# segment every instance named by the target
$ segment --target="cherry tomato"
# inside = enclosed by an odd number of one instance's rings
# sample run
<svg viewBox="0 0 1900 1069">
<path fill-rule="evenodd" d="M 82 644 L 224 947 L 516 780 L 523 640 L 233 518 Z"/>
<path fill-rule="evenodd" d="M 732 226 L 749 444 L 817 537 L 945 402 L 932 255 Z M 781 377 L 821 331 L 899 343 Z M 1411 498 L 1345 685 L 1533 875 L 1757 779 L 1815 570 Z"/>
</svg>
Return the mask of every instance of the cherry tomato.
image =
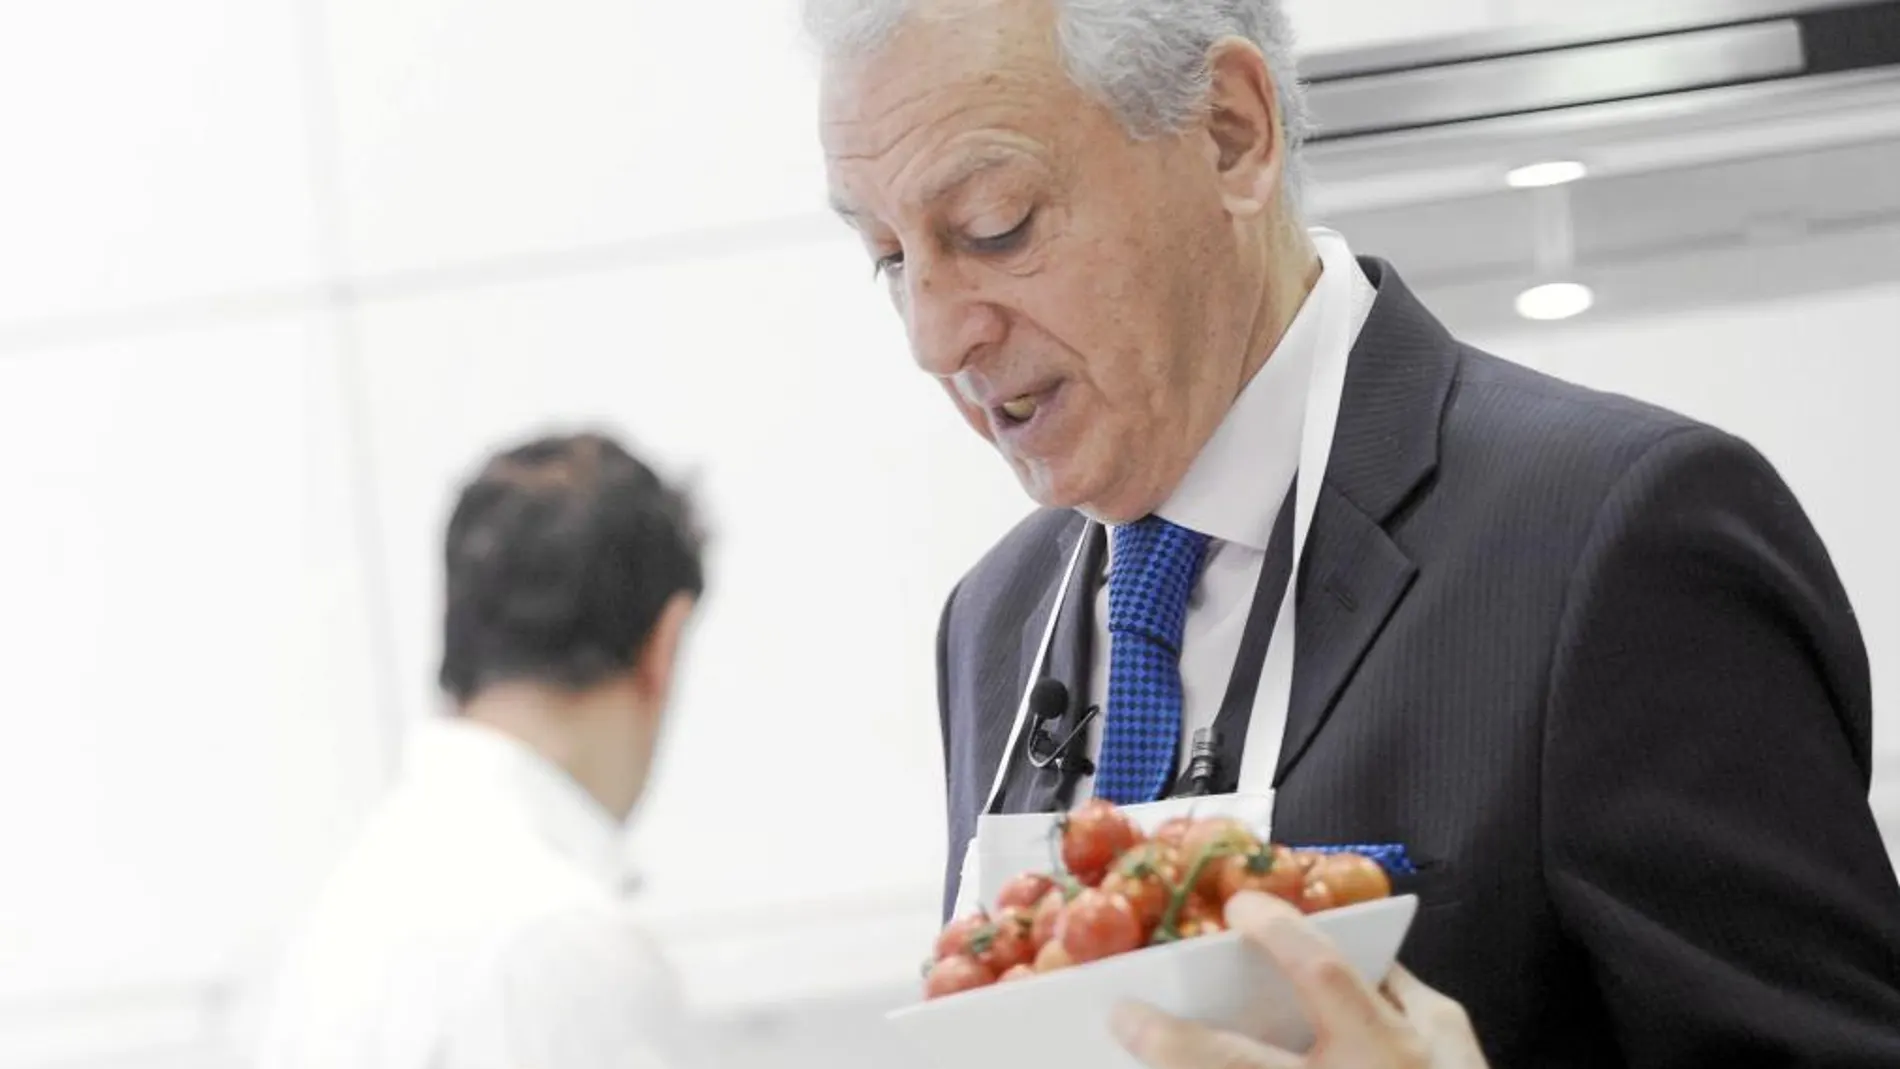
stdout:
<svg viewBox="0 0 1900 1069">
<path fill-rule="evenodd" d="M 1177 923 L 1177 933 L 1182 940 L 1213 934 L 1227 930 L 1220 908 L 1204 898 L 1196 897 L 1188 900 Z"/>
<path fill-rule="evenodd" d="M 1185 839 L 1195 822 L 1192 817 L 1181 816 L 1170 819 L 1159 826 L 1151 837 L 1155 842 L 1178 849 L 1183 846 Z"/>
<path fill-rule="evenodd" d="M 1055 884 L 1052 878 L 1044 874 L 1032 873 L 1018 876 L 1003 887 L 997 898 L 996 906 L 999 911 L 1014 907 L 1033 910 L 1043 897 Z"/>
<path fill-rule="evenodd" d="M 1074 962 L 1085 963 L 1138 949 L 1144 942 L 1141 922 L 1126 898 L 1095 889 L 1084 891 L 1065 906 L 1056 924 L 1055 941 L 1060 943 Z"/>
<path fill-rule="evenodd" d="M 1092 799 L 1066 817 L 1061 827 L 1061 861 L 1070 874 L 1090 888 L 1098 885 L 1116 858 L 1142 840 L 1140 832 L 1113 804 L 1102 799 Z"/>
<path fill-rule="evenodd" d="M 1297 903 L 1304 913 L 1311 914 L 1331 909 L 1338 904 L 1332 890 L 1324 880 L 1309 877 L 1303 887 L 1300 899 Z"/>
<path fill-rule="evenodd" d="M 992 923 L 979 929 L 970 939 L 968 952 L 993 973 L 1001 974 L 1018 965 L 1030 963 L 1034 959 L 1035 949 L 1030 940 L 1031 917 L 1025 910 L 1010 908 L 997 913 Z"/>
<path fill-rule="evenodd" d="M 1349 852 L 1343 852 L 1323 857 L 1314 867 L 1314 877 L 1325 883 L 1332 893 L 1337 905 L 1343 906 L 1382 899 L 1390 896 L 1392 891 L 1391 882 L 1383 867 L 1376 862 L 1362 855 Z"/>
<path fill-rule="evenodd" d="M 1018 964 L 999 977 L 998 983 L 1007 983 L 1032 978 L 1038 974 L 1030 964 Z"/>
<path fill-rule="evenodd" d="M 935 948 L 935 957 L 940 960 L 968 952 L 971 938 L 980 930 L 990 923 L 990 919 L 986 914 L 979 913 L 969 915 L 951 922 L 939 935 Z"/>
<path fill-rule="evenodd" d="M 1219 852 L 1245 853 L 1260 848 L 1261 842 L 1242 822 L 1229 818 L 1206 818 L 1196 821 L 1185 835 L 1181 846 L 1182 854 L 1190 864 L 1211 848 Z"/>
<path fill-rule="evenodd" d="M 1064 947 L 1061 941 L 1053 939 L 1042 947 L 1038 954 L 1033 967 L 1037 973 L 1047 973 L 1072 966 L 1074 962 Z"/>
<path fill-rule="evenodd" d="M 1268 893 L 1290 902 L 1299 902 L 1304 883 L 1304 873 L 1288 847 L 1276 846 L 1262 848 L 1248 854 L 1220 858 L 1214 865 L 1213 877 L 1208 895 L 1213 905 L 1223 908 L 1234 895 L 1244 890 Z"/>
<path fill-rule="evenodd" d="M 1030 940 L 1038 952 L 1053 939 L 1057 921 L 1067 900 L 1061 889 L 1053 889 L 1046 893 L 1038 904 L 1032 920 Z"/>
<path fill-rule="evenodd" d="M 1175 888 L 1181 880 L 1181 873 L 1173 850 L 1151 841 L 1141 845 L 1123 855 L 1102 882 L 1102 891 L 1121 895 L 1129 901 L 1141 923 L 1144 942 L 1160 922 L 1168 907 Z"/>
<path fill-rule="evenodd" d="M 1030 933 L 1033 926 L 1035 911 L 1035 903 L 1025 907 L 1011 906 L 1000 911 L 996 916 L 999 922 L 1006 919 L 1017 928 L 1020 934 L 1026 938 Z"/>
<path fill-rule="evenodd" d="M 1260 841 L 1239 822 L 1225 818 L 1212 818 L 1196 822 L 1186 835 L 1182 848 L 1183 867 L 1195 893 L 1213 896 L 1216 892 L 1216 876 L 1220 867 L 1218 862 L 1226 856 L 1250 853 L 1261 848 Z"/>
<path fill-rule="evenodd" d="M 925 999 L 934 999 L 986 986 L 995 982 L 996 976 L 991 970 L 968 956 L 958 955 L 942 959 L 933 966 L 925 981 Z"/>
</svg>

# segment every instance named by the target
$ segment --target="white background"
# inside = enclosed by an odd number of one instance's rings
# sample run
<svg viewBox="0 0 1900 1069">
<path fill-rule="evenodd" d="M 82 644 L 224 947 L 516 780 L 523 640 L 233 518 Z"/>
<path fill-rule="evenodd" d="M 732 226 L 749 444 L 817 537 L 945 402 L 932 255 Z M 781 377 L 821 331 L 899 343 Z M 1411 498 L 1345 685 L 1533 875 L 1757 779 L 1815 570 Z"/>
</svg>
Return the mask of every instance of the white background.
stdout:
<svg viewBox="0 0 1900 1069">
<path fill-rule="evenodd" d="M 0 672 L 7 739 L 0 766 L 0 1065 L 203 1065 L 241 1031 L 252 983 L 386 781 L 405 727 L 433 708 L 438 538 L 454 482 L 491 447 L 543 428 L 605 426 L 698 487 L 714 529 L 710 600 L 694 635 L 676 728 L 632 848 L 651 881 L 649 902 L 706 1004 L 743 1020 L 786 1061 L 847 1065 L 867 994 L 905 985 L 934 918 L 943 838 L 931 643 L 941 600 L 962 570 L 1027 506 L 1013 482 L 906 360 L 900 332 L 853 241 L 822 215 L 810 64 L 795 42 L 790 2 L 343 0 L 72 0 L 0 6 L 0 446 L 11 494 L 0 532 Z M 1900 565 L 1892 548 L 1897 283 L 1785 299 L 1626 316 L 1609 306 L 1565 327 L 1480 325 L 1472 339 L 1551 372 L 1666 403 L 1749 436 L 1783 469 L 1836 555 L 1874 655 L 1884 767 L 1900 762 Z M 1537 17 L 1536 3 L 1309 0 L 1294 6 L 1310 50 Z M 771 1010 L 801 989 L 838 996 L 786 1034 Z M 820 926 L 844 964 L 813 966 L 793 936 Z M 1884 772 L 1875 793 L 1883 817 L 1900 833 L 1899 773 Z"/>
</svg>

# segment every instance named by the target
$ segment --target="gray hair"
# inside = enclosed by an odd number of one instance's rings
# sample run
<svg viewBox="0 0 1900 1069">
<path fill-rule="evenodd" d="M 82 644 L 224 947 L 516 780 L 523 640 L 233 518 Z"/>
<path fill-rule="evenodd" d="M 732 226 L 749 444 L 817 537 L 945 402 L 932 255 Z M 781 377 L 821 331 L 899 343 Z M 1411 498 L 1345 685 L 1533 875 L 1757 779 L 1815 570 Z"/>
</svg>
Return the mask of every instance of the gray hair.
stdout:
<svg viewBox="0 0 1900 1069">
<path fill-rule="evenodd" d="M 1211 85 L 1207 53 L 1221 38 L 1240 37 L 1257 46 L 1273 74 L 1286 141 L 1284 186 L 1289 207 L 1297 207 L 1303 178 L 1298 151 L 1312 129 L 1303 87 L 1298 81 L 1294 55 L 1294 36 L 1281 0 L 1048 0 L 1057 5 L 1058 35 L 1064 67 L 1077 85 L 1113 110 L 1132 137 L 1147 138 L 1181 131 L 1200 114 Z M 803 0 L 804 29 L 826 55 L 861 54 L 882 47 L 919 5 L 919 0 Z"/>
</svg>

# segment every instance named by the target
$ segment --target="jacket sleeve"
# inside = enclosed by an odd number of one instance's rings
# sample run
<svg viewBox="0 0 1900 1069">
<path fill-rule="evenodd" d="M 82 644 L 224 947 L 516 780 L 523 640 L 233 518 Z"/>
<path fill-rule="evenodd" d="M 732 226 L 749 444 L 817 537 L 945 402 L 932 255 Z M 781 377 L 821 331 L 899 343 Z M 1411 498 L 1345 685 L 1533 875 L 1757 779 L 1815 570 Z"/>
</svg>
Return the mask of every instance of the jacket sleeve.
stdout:
<svg viewBox="0 0 1900 1069">
<path fill-rule="evenodd" d="M 1872 713 L 1867 661 L 1857 622 L 1825 549 L 1792 494 L 1764 459 L 1736 438 L 1695 427 L 1662 439 L 1622 476 L 1601 505 L 1568 590 L 1548 684 L 1541 811 L 1545 874 L 1561 923 L 1589 960 L 1630 1066 L 1646 1069 L 1779 1065 L 1900 1066 L 1900 889 L 1868 804 Z"/>
</svg>

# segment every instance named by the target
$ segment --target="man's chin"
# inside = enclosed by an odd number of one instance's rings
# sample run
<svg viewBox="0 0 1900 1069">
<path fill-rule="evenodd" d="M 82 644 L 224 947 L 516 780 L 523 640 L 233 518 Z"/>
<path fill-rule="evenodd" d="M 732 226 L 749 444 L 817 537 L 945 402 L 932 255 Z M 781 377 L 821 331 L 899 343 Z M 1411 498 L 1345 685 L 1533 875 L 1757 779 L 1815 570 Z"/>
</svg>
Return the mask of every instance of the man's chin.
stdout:
<svg viewBox="0 0 1900 1069">
<path fill-rule="evenodd" d="M 1096 481 L 1078 478 L 1076 473 L 1064 470 L 1059 466 L 1023 461 L 1010 457 L 1011 466 L 1026 494 L 1041 508 L 1075 510 L 1100 521 L 1104 517 L 1095 506 L 1100 489 Z"/>
<path fill-rule="evenodd" d="M 1050 465 L 1006 455 L 1006 459 L 1024 492 L 1040 507 L 1055 509 L 1078 508 L 1084 497 Z"/>
<path fill-rule="evenodd" d="M 1057 470 L 1027 465 L 1012 460 L 1012 466 L 1024 491 L 1038 505 L 1044 508 L 1076 511 L 1095 521 L 1112 526 L 1139 520 L 1159 505 L 1132 500 L 1135 496 L 1117 488 L 1103 485 L 1101 480 L 1083 480 Z"/>
</svg>

